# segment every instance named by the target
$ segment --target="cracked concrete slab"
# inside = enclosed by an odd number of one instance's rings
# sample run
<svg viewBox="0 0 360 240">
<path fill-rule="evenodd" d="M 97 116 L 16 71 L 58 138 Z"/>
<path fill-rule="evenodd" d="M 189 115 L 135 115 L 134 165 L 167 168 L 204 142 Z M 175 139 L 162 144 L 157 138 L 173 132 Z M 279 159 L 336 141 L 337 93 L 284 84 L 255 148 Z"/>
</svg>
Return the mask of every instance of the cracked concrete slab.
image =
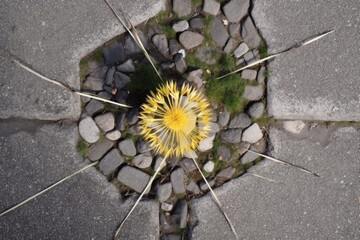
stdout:
<svg viewBox="0 0 360 240">
<path fill-rule="evenodd" d="M 21 207 L 0 218 L 0 239 L 112 239 L 113 233 L 132 205 L 131 201 L 123 202 L 121 196 L 118 191 L 112 184 L 108 183 L 106 178 L 93 167 L 63 183 Z M 76 152 L 77 129 L 75 124 L 68 125 L 48 124 L 42 122 L 10 120 L 12 121 L 0 121 L 0 212 L 22 201 L 62 178 L 80 169 L 87 164 Z M 159 207 L 157 202 L 142 202 L 124 226 L 120 239 L 159 239 Z"/>
<path fill-rule="evenodd" d="M 301 1 L 291 0 L 267 1 L 253 0 L 253 6 L 252 15 L 258 28 L 266 42 L 270 53 L 274 53 L 290 47 L 308 38 L 330 30 L 336 30 L 332 34 L 312 44 L 277 58 L 268 65 L 269 76 L 268 81 L 268 113 L 278 119 L 326 120 L 335 121 L 360 121 L 360 83 L 359 79 L 360 69 L 358 58 L 360 53 L 359 42 L 360 20 L 359 16 L 360 4 L 359 0 L 352 0 L 344 2 L 333 0 L 329 1 L 325 0 L 313 1 L 309 0 Z"/>
<path fill-rule="evenodd" d="M 36 70 L 48 77 L 66 84 L 75 89 L 79 89 L 79 63 L 80 59 L 108 40 L 125 31 L 103 0 L 92 1 L 80 0 L 65 2 L 59 1 L 48 3 L 39 2 L 34 3 L 19 1 L 6 0 L 0 2 L 0 69 L 2 73 L 0 80 L 0 118 L 6 118 L 17 117 L 33 119 L 55 120 L 68 118 L 77 119 L 80 115 L 80 102 L 79 97 L 56 87 L 11 64 L 6 56 L 5 51 L 15 56 Z M 122 1 L 110 1 L 117 11 L 122 12 L 122 16 L 129 18 L 134 25 L 138 24 L 153 16 L 164 7 L 164 1 L 160 0 L 143 1 L 139 0 L 126 0 Z"/>
<path fill-rule="evenodd" d="M 359 169 L 360 163 L 359 157 L 360 151 L 359 145 L 360 131 L 350 127 L 329 130 L 321 128 L 307 131 L 304 135 L 298 136 L 273 127 L 270 130 L 270 138 L 273 149 L 270 155 L 297 164 L 317 172 L 321 177 L 312 176 L 292 167 L 284 166 L 267 160 L 250 169 L 250 172 L 269 178 L 279 182 L 275 183 L 247 174 L 240 178 L 233 180 L 216 190 L 218 196 L 233 223 L 241 239 L 360 239 L 360 233 L 359 223 L 360 217 L 360 191 L 359 187 L 360 181 Z M 202 198 L 193 200 L 190 205 L 191 211 L 191 239 L 235 239 L 224 219 L 209 195 Z M 323 131 L 325 136 L 329 136 L 328 141 L 324 141 L 314 136 Z M 312 138 L 309 139 L 305 135 Z"/>
</svg>

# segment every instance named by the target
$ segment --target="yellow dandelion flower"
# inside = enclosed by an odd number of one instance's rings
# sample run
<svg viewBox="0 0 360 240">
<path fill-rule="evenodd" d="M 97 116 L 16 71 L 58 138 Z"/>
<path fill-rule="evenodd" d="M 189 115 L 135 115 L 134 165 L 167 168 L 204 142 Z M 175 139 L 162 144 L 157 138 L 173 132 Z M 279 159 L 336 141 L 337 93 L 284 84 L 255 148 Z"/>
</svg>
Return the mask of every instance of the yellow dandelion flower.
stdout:
<svg viewBox="0 0 360 240">
<path fill-rule="evenodd" d="M 185 83 L 179 90 L 175 82 L 171 81 L 158 88 L 155 93 L 152 92 L 147 98 L 146 103 L 141 108 L 140 118 L 141 120 L 140 125 L 141 133 L 153 149 L 159 154 L 167 154 L 180 157 L 186 152 L 196 148 L 201 140 L 208 136 L 211 112 L 209 108 L 209 104 L 203 94 Z"/>
</svg>

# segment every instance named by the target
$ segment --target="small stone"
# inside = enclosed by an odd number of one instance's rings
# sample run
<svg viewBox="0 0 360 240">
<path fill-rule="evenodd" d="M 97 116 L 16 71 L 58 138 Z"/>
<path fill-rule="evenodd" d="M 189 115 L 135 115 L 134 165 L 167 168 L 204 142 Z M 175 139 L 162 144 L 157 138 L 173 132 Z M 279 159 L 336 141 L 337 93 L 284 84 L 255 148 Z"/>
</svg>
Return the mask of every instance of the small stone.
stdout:
<svg viewBox="0 0 360 240">
<path fill-rule="evenodd" d="M 222 181 L 231 179 L 234 174 L 236 170 L 236 169 L 230 166 L 231 167 L 228 167 L 224 169 L 223 169 L 216 175 L 216 179 Z"/>
<path fill-rule="evenodd" d="M 85 111 L 91 115 L 92 115 L 104 109 L 104 104 L 94 99 L 91 99 L 89 103 L 86 105 L 85 110 Z"/>
<path fill-rule="evenodd" d="M 215 135 L 205 138 L 199 142 L 199 144 L 197 148 L 200 152 L 205 152 L 213 148 L 213 140 L 215 139 Z"/>
<path fill-rule="evenodd" d="M 211 113 L 210 120 L 212 122 L 217 122 L 217 114 L 215 110 L 213 109 L 211 109 Z"/>
<path fill-rule="evenodd" d="M 116 69 L 114 67 L 110 67 L 112 68 L 109 68 L 106 74 L 105 83 L 106 85 L 111 86 L 113 84 L 114 76 Z"/>
<path fill-rule="evenodd" d="M 135 145 L 132 139 L 126 139 L 120 142 L 119 142 L 118 146 L 120 150 L 124 155 L 132 157 L 136 155 L 136 150 Z"/>
<path fill-rule="evenodd" d="M 244 130 L 242 137 L 242 140 L 249 143 L 255 143 L 260 140 L 263 136 L 263 134 L 258 124 L 256 123 L 255 123 L 251 125 L 251 126 Z"/>
<path fill-rule="evenodd" d="M 96 124 L 105 132 L 107 132 L 113 129 L 115 125 L 115 119 L 113 114 L 111 113 L 104 113 L 106 114 L 96 116 L 95 119 Z"/>
<path fill-rule="evenodd" d="M 128 59 L 127 61 L 116 67 L 116 70 L 121 71 L 119 72 L 130 73 L 135 72 L 135 67 L 134 63 L 132 59 Z"/>
<path fill-rule="evenodd" d="M 232 38 L 230 38 L 227 42 L 223 50 L 225 53 L 229 54 L 235 49 L 236 45 L 236 40 Z"/>
<path fill-rule="evenodd" d="M 153 36 L 152 41 L 155 46 L 157 49 L 163 56 L 168 57 L 169 57 L 169 49 L 168 42 L 167 38 L 165 34 L 158 34 Z"/>
<path fill-rule="evenodd" d="M 188 29 L 189 28 L 189 24 L 186 20 L 182 20 L 182 21 L 177 22 L 172 25 L 172 28 L 177 32 L 182 32 Z"/>
<path fill-rule="evenodd" d="M 232 23 L 234 24 L 230 24 L 229 27 L 229 32 L 231 37 L 236 38 L 240 37 L 240 24 L 238 23 Z"/>
<path fill-rule="evenodd" d="M 185 199 L 180 199 L 175 206 L 175 209 L 171 217 L 172 217 L 172 222 L 182 229 L 186 228 L 187 224 L 188 212 L 188 207 L 187 203 Z"/>
<path fill-rule="evenodd" d="M 209 161 L 205 163 L 203 167 L 204 170 L 209 173 L 213 171 L 215 166 L 215 165 L 213 161 Z"/>
<path fill-rule="evenodd" d="M 108 175 L 114 172 L 124 161 L 119 152 L 117 149 L 112 149 L 111 151 L 102 158 L 99 164 L 99 169 L 104 175 Z"/>
<path fill-rule="evenodd" d="M 141 153 L 150 152 L 151 150 L 151 148 L 148 143 L 143 140 L 138 140 L 136 144 L 136 148 L 139 153 Z"/>
<path fill-rule="evenodd" d="M 134 135 L 140 135 L 141 129 L 140 131 L 140 126 L 137 124 L 132 126 L 128 129 L 128 133 Z"/>
<path fill-rule="evenodd" d="M 171 56 L 172 56 L 178 52 L 181 48 L 181 45 L 177 42 L 178 41 L 174 39 L 170 39 L 169 42 L 169 51 Z"/>
<path fill-rule="evenodd" d="M 247 111 L 250 117 L 254 118 L 258 118 L 262 116 L 265 110 L 265 108 L 264 103 L 260 102 L 255 102 L 257 103 L 252 104 L 248 110 L 249 111 Z"/>
<path fill-rule="evenodd" d="M 98 92 L 97 95 L 99 97 L 109 100 L 114 96 L 105 91 L 100 91 L 102 92 Z"/>
<path fill-rule="evenodd" d="M 137 108 L 133 108 L 127 112 L 127 121 L 129 125 L 133 125 L 137 123 L 139 119 L 139 109 Z"/>
<path fill-rule="evenodd" d="M 251 18 L 249 16 L 245 21 L 243 25 L 241 34 L 242 38 L 247 45 L 251 48 L 256 48 L 260 45 L 261 39 L 261 38 L 256 27 L 255 26 Z"/>
<path fill-rule="evenodd" d="M 115 87 L 120 90 L 121 89 L 123 88 L 131 82 L 130 77 L 125 74 L 122 73 L 117 71 L 117 73 L 116 71 L 114 75 L 115 83 Z"/>
<path fill-rule="evenodd" d="M 246 152 L 243 156 L 241 156 L 240 160 L 242 164 L 246 164 L 252 162 L 258 158 L 259 156 L 255 154 L 250 152 Z M 252 145 L 250 148 L 250 150 L 255 151 L 257 152 L 256 147 L 255 149 Z"/>
<path fill-rule="evenodd" d="M 173 211 L 172 210 L 173 208 L 173 204 L 169 203 L 163 202 L 161 204 L 161 209 L 167 212 Z"/>
<path fill-rule="evenodd" d="M 204 180 L 201 180 L 199 184 L 200 188 L 202 191 L 206 191 L 209 190 L 208 186 Z M 215 183 L 214 179 L 207 179 L 208 182 L 211 188 L 212 187 L 216 184 Z"/>
<path fill-rule="evenodd" d="M 171 195 L 172 191 L 172 187 L 171 183 L 164 183 L 166 184 L 161 184 L 157 186 L 157 195 L 160 202 L 163 202 L 167 200 Z"/>
<path fill-rule="evenodd" d="M 133 167 L 128 166 L 124 166 L 126 167 L 121 168 L 117 177 L 118 181 L 119 181 L 137 192 L 140 193 L 144 190 L 147 184 L 150 179 L 150 176 L 140 170 Z"/>
<path fill-rule="evenodd" d="M 127 54 L 130 55 L 142 53 L 142 51 L 135 41 L 130 35 L 131 34 L 126 34 L 125 39 L 125 43 L 124 47 Z M 145 35 L 142 31 L 137 29 L 136 32 L 145 48 L 146 49 L 148 48 L 147 39 Z"/>
<path fill-rule="evenodd" d="M 103 139 L 105 140 L 99 141 L 90 146 L 87 152 L 88 156 L 88 158 L 92 161 L 96 161 L 102 158 L 106 152 L 112 148 L 113 144 L 113 142 L 107 139 Z"/>
<path fill-rule="evenodd" d="M 179 37 L 179 42 L 187 49 L 191 49 L 198 46 L 203 42 L 204 38 L 201 34 L 194 32 L 188 31 L 184 31 L 186 32 L 181 33 Z"/>
<path fill-rule="evenodd" d="M 103 89 L 108 93 L 114 95 L 116 93 L 117 89 L 106 85 L 103 85 Z"/>
<path fill-rule="evenodd" d="M 121 132 L 118 130 L 114 130 L 110 132 L 109 132 L 105 135 L 107 139 L 112 140 L 110 141 L 115 141 L 119 139 L 120 139 L 121 135 Z"/>
<path fill-rule="evenodd" d="M 202 75 L 203 73 L 202 69 L 199 69 L 197 70 L 192 71 L 188 74 L 187 79 L 188 81 L 194 83 L 197 89 L 200 89 L 202 87 L 203 83 Z"/>
<path fill-rule="evenodd" d="M 156 171 L 159 167 L 162 161 L 163 161 L 163 157 L 159 155 L 155 157 L 153 169 Z"/>
<path fill-rule="evenodd" d="M 183 73 L 186 72 L 187 68 L 186 63 L 184 59 L 182 54 L 178 53 L 174 55 L 174 61 L 176 69 L 179 73 Z"/>
<path fill-rule="evenodd" d="M 211 136 L 215 136 L 216 133 L 220 131 L 219 125 L 217 123 L 211 122 L 209 125 L 210 128 L 208 136 L 210 137 Z"/>
<path fill-rule="evenodd" d="M 82 138 L 87 142 L 90 143 L 94 143 L 99 140 L 100 136 L 100 131 L 95 122 L 91 117 L 87 117 L 79 122 L 79 133 Z"/>
<path fill-rule="evenodd" d="M 267 142 L 265 138 L 264 137 L 262 138 L 258 141 L 252 145 L 255 149 L 254 151 L 256 151 L 260 153 L 265 153 L 267 149 Z"/>
<path fill-rule="evenodd" d="M 167 62 L 165 63 L 161 63 L 161 68 L 162 70 L 166 70 L 173 69 L 175 66 L 176 65 L 172 62 Z"/>
<path fill-rule="evenodd" d="M 243 94 L 242 97 L 246 99 L 251 101 L 255 101 L 260 100 L 263 96 L 264 92 L 264 88 L 261 86 L 248 86 L 250 85 L 246 86 Z"/>
<path fill-rule="evenodd" d="M 184 176 L 185 178 L 184 171 L 182 168 L 177 168 L 177 169 L 173 171 L 170 175 L 171 182 L 173 187 L 174 193 L 178 194 L 181 193 L 185 193 Z"/>
<path fill-rule="evenodd" d="M 115 95 L 115 98 L 116 102 L 124 104 L 126 104 L 126 100 L 128 96 L 128 92 L 126 91 L 117 91 Z"/>
<path fill-rule="evenodd" d="M 233 117 L 234 118 L 230 121 L 229 128 L 245 128 L 251 125 L 251 120 L 247 114 L 245 113 L 241 113 L 237 115 Z"/>
<path fill-rule="evenodd" d="M 244 56 L 244 59 L 247 64 L 250 64 L 256 61 L 255 57 L 252 51 L 247 52 Z"/>
<path fill-rule="evenodd" d="M 211 65 L 216 63 L 216 58 L 213 57 L 214 53 L 218 52 L 217 51 L 216 49 L 209 46 L 204 46 L 206 47 L 200 47 L 197 49 L 196 56 L 199 60 L 208 64 Z"/>
<path fill-rule="evenodd" d="M 143 153 L 136 156 L 134 158 L 132 161 L 133 164 L 137 167 L 143 169 L 150 167 L 152 162 L 152 156 L 150 152 L 145 152 L 147 153 Z"/>
<path fill-rule="evenodd" d="M 293 121 L 284 121 L 283 124 L 284 129 L 290 132 L 295 134 L 299 134 L 306 125 L 303 121 L 297 120 Z"/>
<path fill-rule="evenodd" d="M 218 121 L 218 124 L 222 127 L 228 126 L 226 125 L 229 123 L 230 117 L 230 113 L 227 111 L 225 110 L 219 113 Z"/>
<path fill-rule="evenodd" d="M 204 0 L 203 8 L 203 12 L 214 15 L 217 15 L 220 9 L 220 3 L 216 2 L 218 1 L 212 0 Z"/>
<path fill-rule="evenodd" d="M 191 0 L 173 0 L 172 3 L 173 3 L 173 7 L 172 9 L 175 14 L 179 17 L 184 17 L 190 14 L 192 9 L 192 5 Z"/>
<path fill-rule="evenodd" d="M 119 112 L 121 113 L 117 113 L 115 117 L 115 123 L 117 127 L 120 131 L 124 131 L 126 127 L 126 112 Z"/>
<path fill-rule="evenodd" d="M 199 187 L 195 182 L 191 181 L 186 187 L 186 190 L 194 194 L 200 194 L 201 192 Z"/>
<path fill-rule="evenodd" d="M 229 161 L 231 158 L 231 153 L 229 149 L 229 148 L 224 145 L 220 145 L 217 149 L 217 155 L 218 155 L 220 160 L 227 161 Z"/>
<path fill-rule="evenodd" d="M 198 156 L 194 150 L 190 149 L 184 152 L 184 157 L 196 159 L 198 158 Z"/>
<path fill-rule="evenodd" d="M 83 88 L 86 89 L 96 91 L 101 91 L 103 88 L 103 81 L 101 79 L 97 78 L 96 78 L 89 76 L 86 80 L 83 85 Z"/>
<path fill-rule="evenodd" d="M 263 66 L 262 66 L 259 71 L 257 75 L 257 82 L 260 84 L 265 84 L 265 80 L 266 78 L 265 74 L 266 68 Z"/>
<path fill-rule="evenodd" d="M 80 96 L 81 102 L 84 103 L 88 103 L 91 99 L 91 98 L 83 96 Z"/>
<path fill-rule="evenodd" d="M 204 27 L 204 19 L 201 17 L 197 17 L 193 18 L 189 21 L 190 25 L 191 28 L 198 29 L 203 29 Z"/>
<path fill-rule="evenodd" d="M 113 44 L 108 46 L 105 46 L 102 51 L 103 53 L 104 61 L 106 65 L 111 65 L 116 64 L 116 63 L 125 61 L 125 60 L 127 56 L 124 48 L 122 44 L 118 43 Z"/>
<path fill-rule="evenodd" d="M 210 32 L 210 35 L 214 42 L 221 48 L 223 48 L 229 37 L 229 35 L 225 27 L 220 19 L 216 18 L 213 22 Z"/>
<path fill-rule="evenodd" d="M 197 169 L 193 161 L 189 158 L 184 158 L 180 161 L 179 165 L 183 168 L 186 173 L 189 173 Z"/>
<path fill-rule="evenodd" d="M 246 64 L 246 63 L 244 59 L 242 58 L 238 59 L 236 62 L 236 66 L 238 67 L 247 65 Z"/>
<path fill-rule="evenodd" d="M 240 143 L 241 139 L 241 135 L 242 131 L 241 129 L 230 129 L 225 131 L 221 134 L 221 138 L 225 141 L 229 143 Z"/>
<path fill-rule="evenodd" d="M 238 152 L 240 156 L 247 152 L 248 151 L 245 151 L 249 149 L 251 145 L 249 143 L 245 142 L 241 142 L 239 146 L 239 148 Z"/>
<path fill-rule="evenodd" d="M 236 58 L 240 58 L 242 56 L 247 52 L 249 51 L 249 50 L 248 46 L 244 43 L 241 43 L 236 49 L 234 52 L 234 54 Z"/>
<path fill-rule="evenodd" d="M 233 22 L 239 22 L 243 17 L 247 15 L 250 4 L 249 0 L 232 0 L 226 4 L 225 5 L 223 8 L 223 10 L 224 14 L 228 21 Z"/>
<path fill-rule="evenodd" d="M 246 69 L 242 71 L 241 74 L 241 78 L 251 80 L 255 80 L 257 75 L 257 71 L 252 69 Z"/>
</svg>

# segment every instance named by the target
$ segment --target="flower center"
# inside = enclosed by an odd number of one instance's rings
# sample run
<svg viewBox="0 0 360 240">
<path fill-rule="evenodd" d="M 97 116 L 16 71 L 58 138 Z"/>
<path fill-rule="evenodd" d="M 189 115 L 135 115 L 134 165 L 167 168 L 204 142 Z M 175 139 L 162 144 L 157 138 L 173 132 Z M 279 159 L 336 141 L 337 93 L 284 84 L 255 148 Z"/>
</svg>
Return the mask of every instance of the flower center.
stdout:
<svg viewBox="0 0 360 240">
<path fill-rule="evenodd" d="M 166 127 L 174 131 L 183 131 L 186 129 L 187 121 L 187 114 L 185 110 L 181 108 L 175 107 L 172 108 L 164 114 L 163 120 Z"/>
</svg>

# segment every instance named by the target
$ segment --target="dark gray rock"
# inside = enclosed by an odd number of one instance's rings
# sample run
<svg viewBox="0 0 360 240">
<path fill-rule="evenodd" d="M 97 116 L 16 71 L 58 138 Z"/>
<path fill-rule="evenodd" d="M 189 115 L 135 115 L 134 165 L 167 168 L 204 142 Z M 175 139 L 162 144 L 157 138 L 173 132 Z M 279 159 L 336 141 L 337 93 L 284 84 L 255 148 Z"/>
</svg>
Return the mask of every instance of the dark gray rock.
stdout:
<svg viewBox="0 0 360 240">
<path fill-rule="evenodd" d="M 113 94 L 114 89 L 113 88 L 113 87 L 105 85 L 103 87 L 104 91 L 110 94 Z"/>
<path fill-rule="evenodd" d="M 102 92 L 98 92 L 97 95 L 99 97 L 109 100 L 114 96 L 109 93 L 105 91 L 100 91 Z"/>
<path fill-rule="evenodd" d="M 181 45 L 179 44 L 177 40 L 173 39 L 170 39 L 169 42 L 169 51 L 171 56 L 175 54 L 181 49 Z"/>
<path fill-rule="evenodd" d="M 114 172 L 124 161 L 119 152 L 117 149 L 112 149 L 111 151 L 102 158 L 99 164 L 99 169 L 104 175 L 108 175 Z"/>
<path fill-rule="evenodd" d="M 143 140 L 138 140 L 136 143 L 136 148 L 139 153 L 143 153 L 151 151 L 151 148 L 148 143 Z"/>
<path fill-rule="evenodd" d="M 129 76 L 120 72 L 116 71 L 114 75 L 115 85 L 115 87 L 119 90 L 123 89 L 123 88 L 129 84 L 131 80 Z"/>
<path fill-rule="evenodd" d="M 251 80 L 255 80 L 257 75 L 257 71 L 252 69 L 246 69 L 242 71 L 241 74 L 241 78 Z"/>
<path fill-rule="evenodd" d="M 256 27 L 255 26 L 251 18 L 249 16 L 245 21 L 243 25 L 241 34 L 242 38 L 247 45 L 251 48 L 257 48 L 259 45 L 261 41 L 261 38 Z"/>
<path fill-rule="evenodd" d="M 230 54 L 235 49 L 237 42 L 234 38 L 230 38 L 227 42 L 223 50 L 226 53 Z"/>
<path fill-rule="evenodd" d="M 220 145 L 217 149 L 217 154 L 219 158 L 219 160 L 225 161 L 229 161 L 231 158 L 231 154 L 230 150 L 227 146 L 223 145 Z"/>
<path fill-rule="evenodd" d="M 128 55 L 132 55 L 142 53 L 142 51 L 141 49 L 134 40 L 129 34 L 126 34 L 125 39 L 125 44 L 124 46 L 125 50 Z M 145 49 L 149 48 L 148 47 L 147 39 L 145 35 L 142 31 L 137 29 L 136 31 Z"/>
<path fill-rule="evenodd" d="M 136 150 L 135 145 L 132 139 L 126 139 L 120 142 L 119 142 L 118 146 L 120 150 L 124 155 L 132 157 L 136 155 Z"/>
<path fill-rule="evenodd" d="M 188 31 L 184 31 L 186 32 L 181 33 L 179 37 L 179 42 L 187 49 L 191 49 L 198 46 L 203 42 L 204 38 L 201 34 L 194 32 Z"/>
<path fill-rule="evenodd" d="M 162 239 L 163 240 L 180 240 L 182 239 L 182 235 L 180 234 L 170 233 L 172 234 L 164 234 L 164 235 Z"/>
<path fill-rule="evenodd" d="M 204 0 L 203 7 L 203 12 L 213 15 L 217 15 L 220 9 L 220 3 L 216 2 L 218 1 L 212 0 Z"/>
<path fill-rule="evenodd" d="M 105 83 L 106 85 L 111 86 L 112 86 L 114 80 L 114 76 L 116 69 L 114 67 L 110 67 L 112 68 L 109 68 L 106 74 Z"/>
<path fill-rule="evenodd" d="M 157 155 L 154 160 L 153 169 L 156 171 L 160 165 L 163 159 L 163 157 L 159 155 Z"/>
<path fill-rule="evenodd" d="M 138 155 L 133 158 L 132 163 L 137 167 L 143 169 L 147 168 L 151 166 L 153 157 L 150 152 L 146 152 Z"/>
<path fill-rule="evenodd" d="M 95 120 L 96 124 L 105 132 L 107 132 L 113 129 L 115 125 L 115 119 L 113 114 L 109 112 L 104 114 L 96 116 L 94 120 Z"/>
<path fill-rule="evenodd" d="M 184 158 L 180 161 L 179 165 L 183 168 L 186 173 L 189 173 L 197 169 L 193 161 L 189 158 Z"/>
<path fill-rule="evenodd" d="M 104 104 L 94 99 L 91 99 L 89 103 L 86 105 L 85 110 L 85 111 L 91 115 L 92 115 L 104 109 Z"/>
<path fill-rule="evenodd" d="M 266 70 L 265 66 L 262 66 L 259 71 L 257 75 L 257 82 L 260 84 L 265 84 L 265 80 L 266 78 L 265 74 Z"/>
<path fill-rule="evenodd" d="M 255 101 L 259 100 L 263 97 L 264 91 L 264 90 L 263 86 L 250 86 L 248 84 L 245 88 L 244 92 L 242 96 L 244 98 L 251 101 Z"/>
<path fill-rule="evenodd" d="M 209 132 L 209 136 L 215 135 L 216 133 L 220 131 L 219 124 L 215 123 L 216 122 L 211 122 L 209 125 L 210 129 Z"/>
<path fill-rule="evenodd" d="M 128 96 L 128 92 L 126 91 L 117 91 L 115 95 L 115 98 L 116 102 L 124 104 L 126 104 L 126 100 Z"/>
<path fill-rule="evenodd" d="M 256 59 L 252 51 L 247 52 L 244 56 L 244 59 L 247 64 L 250 64 L 256 61 Z"/>
<path fill-rule="evenodd" d="M 140 170 L 133 167 L 128 166 L 124 166 L 126 167 L 121 168 L 117 177 L 118 181 L 122 183 L 139 193 L 141 193 L 145 188 L 149 180 L 150 180 L 150 176 Z"/>
<path fill-rule="evenodd" d="M 236 58 L 239 58 L 249 51 L 249 50 L 248 46 L 244 43 L 242 43 L 235 49 L 234 54 Z"/>
<path fill-rule="evenodd" d="M 202 191 L 206 191 L 210 189 L 209 188 L 205 181 L 203 180 L 201 180 L 199 184 L 200 188 Z M 216 184 L 215 183 L 214 179 L 207 179 L 208 182 L 211 188 L 212 187 Z"/>
<path fill-rule="evenodd" d="M 247 15 L 250 4 L 249 0 L 232 0 L 224 5 L 223 10 L 225 16 L 229 22 L 239 22 L 243 17 Z"/>
<path fill-rule="evenodd" d="M 139 119 L 139 109 L 137 108 L 134 108 L 130 109 L 127 113 L 127 121 L 129 125 L 133 125 L 137 123 Z"/>
<path fill-rule="evenodd" d="M 195 182 L 191 181 L 186 187 L 186 190 L 194 194 L 200 194 L 201 192 L 199 187 Z"/>
<path fill-rule="evenodd" d="M 229 25 L 229 33 L 231 37 L 236 38 L 240 37 L 240 23 L 233 23 Z"/>
<path fill-rule="evenodd" d="M 186 72 L 187 68 L 187 66 L 183 56 L 181 53 L 178 53 L 174 55 L 174 62 L 176 69 L 179 73 L 182 73 Z"/>
<path fill-rule="evenodd" d="M 172 185 L 169 181 L 169 183 L 161 184 L 160 183 L 157 187 L 157 196 L 160 202 L 163 202 L 167 200 L 171 196 L 172 192 Z"/>
<path fill-rule="evenodd" d="M 177 168 L 177 169 L 173 171 L 170 175 L 171 182 L 173 187 L 174 193 L 178 194 L 183 193 L 185 193 L 185 189 L 184 180 L 185 176 L 184 171 L 182 168 Z"/>
<path fill-rule="evenodd" d="M 251 120 L 247 114 L 245 113 L 241 113 L 239 114 L 234 116 L 230 122 L 229 127 L 230 128 L 245 128 L 251 125 Z"/>
<path fill-rule="evenodd" d="M 189 24 L 186 20 L 182 20 L 178 22 L 177 22 L 172 25 L 172 28 L 177 32 L 182 32 L 188 29 L 189 28 Z"/>
<path fill-rule="evenodd" d="M 103 86 L 103 80 L 101 79 L 89 76 L 89 77 L 86 78 L 85 82 L 84 82 L 82 87 L 85 89 L 90 90 L 97 91 L 101 91 Z"/>
<path fill-rule="evenodd" d="M 222 140 L 223 140 L 229 143 L 240 143 L 241 139 L 241 135 L 242 131 L 241 129 L 231 129 L 224 131 L 221 135 Z"/>
<path fill-rule="evenodd" d="M 152 41 L 155 46 L 160 53 L 165 57 L 169 57 L 169 49 L 168 42 L 167 38 L 165 34 L 157 34 L 152 37 Z"/>
<path fill-rule="evenodd" d="M 132 59 L 128 59 L 127 61 L 117 66 L 116 69 L 118 71 L 126 73 L 131 73 L 135 71 L 135 67 L 134 63 Z"/>
<path fill-rule="evenodd" d="M 263 136 L 263 134 L 258 124 L 256 123 L 255 123 L 251 125 L 251 126 L 244 130 L 242 137 L 242 140 L 249 143 L 255 143 L 260 140 Z"/>
<path fill-rule="evenodd" d="M 112 131 L 107 133 L 105 136 L 106 136 L 106 138 L 112 141 L 116 141 L 116 140 L 120 139 L 121 135 L 121 132 L 118 130 L 116 129 Z"/>
<path fill-rule="evenodd" d="M 171 217 L 172 221 L 172 223 L 176 225 L 180 228 L 182 229 L 186 228 L 187 224 L 188 212 L 188 207 L 187 203 L 185 199 L 180 199 L 175 206 L 175 209 Z"/>
<path fill-rule="evenodd" d="M 122 44 L 120 43 L 114 43 L 114 44 L 107 46 L 104 47 L 102 51 L 103 51 L 103 55 L 105 64 L 108 65 L 112 65 L 121 62 L 125 61 L 125 60 L 127 56 L 124 48 Z"/>
<path fill-rule="evenodd" d="M 229 35 L 223 23 L 220 19 L 216 18 L 213 22 L 210 31 L 210 35 L 214 42 L 221 48 L 223 48 L 229 37 Z"/>
<path fill-rule="evenodd" d="M 194 17 L 196 18 L 192 18 L 189 22 L 191 28 L 198 29 L 203 29 L 204 27 L 204 19 L 201 17 Z"/>
<path fill-rule="evenodd" d="M 93 119 L 90 117 L 86 117 L 86 118 L 80 121 L 79 124 L 79 133 L 82 138 L 87 142 L 90 143 L 94 143 L 99 140 L 100 136 L 100 131 Z"/>
<path fill-rule="evenodd" d="M 222 181 L 231 179 L 234 174 L 236 170 L 236 169 L 230 166 L 231 167 L 228 167 L 224 169 L 222 169 L 218 174 L 217 172 L 216 179 Z"/>
<path fill-rule="evenodd" d="M 206 63 L 212 65 L 216 63 L 216 58 L 212 57 L 215 55 L 213 54 L 217 52 L 217 49 L 214 48 L 209 46 L 204 46 L 206 47 L 199 47 L 197 50 L 196 54 L 196 58 L 197 58 L 201 61 Z"/>
<path fill-rule="evenodd" d="M 127 121 L 126 118 L 126 112 L 119 112 L 121 113 L 117 113 L 115 117 L 115 123 L 118 129 L 121 131 L 125 130 Z"/>
<path fill-rule="evenodd" d="M 253 104 L 249 107 L 249 108 L 247 112 L 248 112 L 249 116 L 253 118 L 258 118 L 262 116 L 265 110 L 265 107 L 263 102 L 257 102 Z"/>
<path fill-rule="evenodd" d="M 191 0 L 173 0 L 172 2 L 173 6 L 172 11 L 179 17 L 184 17 L 190 14 L 192 10 L 192 4 Z"/>
<path fill-rule="evenodd" d="M 107 152 L 112 148 L 113 144 L 113 142 L 107 139 L 103 139 L 103 140 L 97 142 L 91 145 L 88 150 L 87 153 L 88 158 L 92 161 L 96 161 L 102 158 L 106 152 Z"/>
<path fill-rule="evenodd" d="M 230 113 L 228 111 L 224 110 L 225 111 L 221 111 L 219 114 L 218 119 L 218 124 L 223 127 L 227 126 L 228 122 L 229 124 L 230 117 Z"/>
</svg>

